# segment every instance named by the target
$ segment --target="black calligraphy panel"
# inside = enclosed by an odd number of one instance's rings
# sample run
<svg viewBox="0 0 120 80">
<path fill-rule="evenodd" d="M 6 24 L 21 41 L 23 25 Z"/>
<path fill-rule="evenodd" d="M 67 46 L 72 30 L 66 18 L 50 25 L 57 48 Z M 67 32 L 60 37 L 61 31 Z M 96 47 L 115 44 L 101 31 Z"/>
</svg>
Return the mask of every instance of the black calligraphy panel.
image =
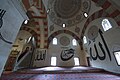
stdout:
<svg viewBox="0 0 120 80">
<path fill-rule="evenodd" d="M 3 17 L 6 12 L 5 10 L 0 9 L 0 30 L 2 28 L 3 24 Z M 1 30 L 0 33 L 0 39 L 7 43 L 11 44 L 13 43 L 5 39 L 2 35 Z"/>
<path fill-rule="evenodd" d="M 42 51 L 37 51 L 37 54 L 35 58 L 35 61 L 45 60 L 46 56 L 46 50 L 40 50 Z"/>
<path fill-rule="evenodd" d="M 72 49 L 67 49 L 69 50 L 62 50 L 61 55 L 60 56 L 63 61 L 66 61 L 70 59 L 74 56 L 75 52 L 74 51 L 76 50 Z"/>
<path fill-rule="evenodd" d="M 105 40 L 102 34 L 104 33 L 99 29 L 99 33 L 101 38 L 103 42 L 103 45 L 101 42 L 97 42 L 99 43 L 97 44 L 94 43 L 94 45 L 91 49 L 91 46 L 89 50 L 90 54 L 90 57 L 94 60 L 100 59 L 101 60 L 105 60 L 106 59 L 106 55 L 107 53 L 111 62 L 111 57 L 110 52 L 107 45 Z M 93 51 L 92 51 L 94 48 L 96 55 L 93 56 Z M 97 47 L 100 47 L 98 48 L 102 51 L 100 52 L 98 52 L 98 51 Z M 102 57 L 101 55 L 100 57 L 99 53 L 103 53 Z M 105 48 L 103 48 L 104 45 Z M 106 50 L 107 52 L 108 53 L 105 52 Z M 95 45 L 99 45 L 97 46 Z"/>
</svg>

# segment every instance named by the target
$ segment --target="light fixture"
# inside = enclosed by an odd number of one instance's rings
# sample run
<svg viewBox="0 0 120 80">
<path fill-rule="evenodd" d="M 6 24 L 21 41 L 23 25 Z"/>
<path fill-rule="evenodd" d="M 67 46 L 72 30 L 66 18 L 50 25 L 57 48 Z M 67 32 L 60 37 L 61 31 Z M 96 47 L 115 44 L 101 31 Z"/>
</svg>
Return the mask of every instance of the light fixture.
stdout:
<svg viewBox="0 0 120 80">
<path fill-rule="evenodd" d="M 27 24 L 28 22 L 28 20 L 26 20 L 25 19 L 24 24 Z"/>
<path fill-rule="evenodd" d="M 85 11 L 83 15 L 85 16 L 83 17 L 86 17 L 87 19 L 88 15 Z"/>
<path fill-rule="evenodd" d="M 63 22 L 62 27 L 65 28 L 66 26 L 65 22 L 64 24 Z"/>
</svg>

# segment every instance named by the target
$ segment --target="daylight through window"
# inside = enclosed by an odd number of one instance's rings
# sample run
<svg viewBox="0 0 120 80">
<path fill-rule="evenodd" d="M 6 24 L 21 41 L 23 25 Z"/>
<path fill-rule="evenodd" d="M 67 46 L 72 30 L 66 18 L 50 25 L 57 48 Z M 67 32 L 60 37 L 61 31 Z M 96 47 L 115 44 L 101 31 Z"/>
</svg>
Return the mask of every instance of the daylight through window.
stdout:
<svg viewBox="0 0 120 80">
<path fill-rule="evenodd" d="M 55 57 L 51 57 L 51 64 L 52 66 L 56 66 L 56 62 L 57 58 Z"/>
<path fill-rule="evenodd" d="M 114 52 L 115 57 L 118 64 L 119 66 L 120 64 L 120 51 L 116 52 Z"/>
<path fill-rule="evenodd" d="M 76 39 L 73 39 L 72 42 L 73 46 L 77 46 L 77 43 Z"/>
<path fill-rule="evenodd" d="M 87 39 L 85 35 L 83 38 L 84 44 L 88 43 L 87 42 Z"/>
<path fill-rule="evenodd" d="M 78 66 L 79 64 L 79 59 L 78 58 L 74 58 L 75 66 Z"/>
<path fill-rule="evenodd" d="M 102 26 L 104 30 L 105 31 L 109 30 L 111 27 L 112 29 L 112 27 L 108 19 L 103 19 L 102 24 Z"/>
<path fill-rule="evenodd" d="M 53 45 L 57 45 L 57 38 L 53 38 Z"/>
</svg>

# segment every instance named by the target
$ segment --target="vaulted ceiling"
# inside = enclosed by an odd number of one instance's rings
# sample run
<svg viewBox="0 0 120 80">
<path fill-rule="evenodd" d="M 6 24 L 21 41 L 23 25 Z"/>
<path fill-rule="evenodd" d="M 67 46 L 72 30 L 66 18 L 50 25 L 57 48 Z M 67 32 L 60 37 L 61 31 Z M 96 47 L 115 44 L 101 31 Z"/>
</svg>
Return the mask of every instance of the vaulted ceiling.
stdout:
<svg viewBox="0 0 120 80">
<path fill-rule="evenodd" d="M 120 0 L 21 0 L 21 4 L 26 12 L 29 18 L 30 19 L 28 24 L 26 25 L 23 24 L 22 28 L 20 29 L 26 31 L 35 36 L 37 43 L 37 47 L 40 48 L 48 48 L 48 45 L 50 41 L 49 39 L 53 38 L 54 35 L 54 32 L 56 32 L 55 34 L 59 34 L 60 33 L 56 31 L 63 30 L 63 32 L 67 30 L 71 31 L 70 35 L 74 35 L 73 34 L 77 35 L 78 39 L 80 39 L 79 42 L 82 46 L 82 39 L 86 29 L 89 23 L 94 20 L 101 17 L 102 16 L 106 16 L 111 17 L 115 19 L 118 25 L 120 25 L 120 5 L 119 6 Z M 87 19 L 84 15 L 84 13 L 88 14 L 88 15 Z M 67 28 L 62 28 L 63 24 L 65 24 Z M 23 35 L 22 36 L 19 36 L 23 38 Z M 28 38 L 29 37 L 24 37 L 24 38 Z M 24 35 L 24 36 L 28 36 L 26 35 Z M 94 10 L 95 9 L 97 10 Z"/>
</svg>

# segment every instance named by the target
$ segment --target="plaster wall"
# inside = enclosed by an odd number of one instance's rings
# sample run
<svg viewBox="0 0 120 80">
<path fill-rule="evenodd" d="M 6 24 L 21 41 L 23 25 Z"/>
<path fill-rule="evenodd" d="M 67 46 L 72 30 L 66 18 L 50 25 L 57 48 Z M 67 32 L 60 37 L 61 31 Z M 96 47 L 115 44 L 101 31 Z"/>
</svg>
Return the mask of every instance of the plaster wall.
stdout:
<svg viewBox="0 0 120 80">
<path fill-rule="evenodd" d="M 21 7 L 16 7 L 15 5 L 19 4 L 18 2 L 14 2 L 14 3 L 10 0 L 0 0 L 0 9 L 1 9 L 0 13 L 3 13 L 1 14 L 0 14 L 2 17 L 0 19 L 1 22 L 0 23 L 1 27 L 0 25 L 0 34 L 1 32 L 0 39 L 0 76 L 2 72 L 3 72 L 5 64 L 10 53 L 10 51 L 12 47 L 12 45 L 14 42 L 18 32 L 22 24 L 25 19 L 28 19 L 27 16 L 22 16 L 25 15 L 25 14 L 21 12 L 20 14 L 19 8 L 21 10 L 22 10 Z"/>
</svg>

